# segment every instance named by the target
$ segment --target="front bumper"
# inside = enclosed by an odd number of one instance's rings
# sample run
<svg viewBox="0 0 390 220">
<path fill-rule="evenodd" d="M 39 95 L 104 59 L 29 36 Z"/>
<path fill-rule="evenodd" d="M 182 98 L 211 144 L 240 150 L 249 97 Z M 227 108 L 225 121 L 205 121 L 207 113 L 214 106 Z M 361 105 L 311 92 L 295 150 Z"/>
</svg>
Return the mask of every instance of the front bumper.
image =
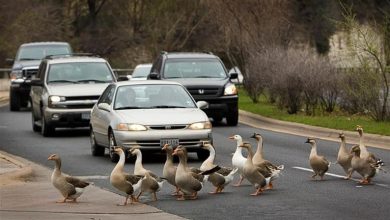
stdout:
<svg viewBox="0 0 390 220">
<path fill-rule="evenodd" d="M 47 107 L 44 110 L 44 116 L 48 124 L 54 127 L 85 127 L 89 126 L 90 116 L 91 109 L 55 109 Z"/>
<path fill-rule="evenodd" d="M 236 95 L 232 96 L 223 96 L 215 98 L 195 97 L 193 98 L 197 101 L 205 101 L 209 103 L 209 107 L 206 109 L 204 109 L 204 111 L 209 117 L 218 116 L 222 117 L 226 116 L 229 112 L 236 111 L 237 111 L 238 107 L 238 97 L 239 96 Z"/>
<path fill-rule="evenodd" d="M 198 151 L 205 141 L 212 143 L 213 139 L 211 129 L 198 130 L 182 129 L 174 129 L 170 130 L 158 130 L 136 131 L 124 131 L 114 130 L 114 134 L 117 146 L 122 146 L 126 148 L 130 148 L 134 145 L 139 145 L 142 150 L 151 150 L 155 151 L 157 150 L 161 151 L 160 139 L 179 139 L 179 145 L 185 146 L 187 150 L 191 152 Z"/>
</svg>

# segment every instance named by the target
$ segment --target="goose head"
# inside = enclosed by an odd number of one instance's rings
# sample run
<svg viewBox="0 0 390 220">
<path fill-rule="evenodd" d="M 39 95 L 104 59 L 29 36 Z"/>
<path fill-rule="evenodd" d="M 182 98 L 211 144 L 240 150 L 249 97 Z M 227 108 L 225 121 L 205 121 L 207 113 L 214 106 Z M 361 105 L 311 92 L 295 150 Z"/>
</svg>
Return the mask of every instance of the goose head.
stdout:
<svg viewBox="0 0 390 220">
<path fill-rule="evenodd" d="M 54 160 L 52 161 L 60 160 L 60 158 L 57 154 L 53 154 L 49 156 L 47 160 Z"/>
<path fill-rule="evenodd" d="M 170 144 L 166 144 L 162 147 L 162 150 L 169 152 L 167 151 L 173 151 L 173 149 L 171 145 Z"/>
<path fill-rule="evenodd" d="M 356 131 L 358 131 L 359 135 L 362 135 L 363 133 L 363 127 L 359 125 L 356 126 Z"/>
<path fill-rule="evenodd" d="M 314 138 L 312 138 L 308 137 L 305 143 L 315 144 L 316 142 Z"/>
<path fill-rule="evenodd" d="M 114 147 L 114 153 L 115 153 L 119 155 L 122 153 L 124 153 L 124 151 L 122 147 Z"/>
<path fill-rule="evenodd" d="M 262 136 L 258 133 L 254 133 L 251 137 L 250 135 L 250 138 L 253 138 L 257 140 L 257 141 L 261 140 Z"/>
<path fill-rule="evenodd" d="M 215 148 L 209 143 L 211 142 L 203 142 L 202 147 L 203 148 L 207 150 L 212 149 L 210 148 Z"/>
<path fill-rule="evenodd" d="M 140 153 L 141 151 L 140 152 L 140 148 L 138 145 L 136 146 L 131 147 L 128 151 L 132 156 L 134 156 Z"/>
<path fill-rule="evenodd" d="M 176 156 L 184 155 L 188 152 L 186 150 L 182 145 L 178 145 L 180 146 L 177 146 L 173 152 L 172 156 L 173 155 L 178 155 Z"/>
<path fill-rule="evenodd" d="M 346 139 L 345 138 L 345 134 L 342 132 L 339 133 L 339 138 L 342 140 Z"/>
</svg>

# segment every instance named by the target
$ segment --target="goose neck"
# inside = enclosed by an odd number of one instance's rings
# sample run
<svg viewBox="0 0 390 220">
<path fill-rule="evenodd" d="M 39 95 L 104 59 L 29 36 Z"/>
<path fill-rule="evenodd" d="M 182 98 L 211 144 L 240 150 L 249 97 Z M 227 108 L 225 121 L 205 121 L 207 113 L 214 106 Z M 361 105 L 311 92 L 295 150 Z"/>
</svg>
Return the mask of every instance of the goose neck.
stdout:
<svg viewBox="0 0 390 220">
<path fill-rule="evenodd" d="M 114 168 L 115 171 L 119 170 L 122 171 L 124 167 L 125 163 L 125 156 L 124 152 L 121 152 L 119 155 L 119 160 L 115 167 Z"/>
</svg>

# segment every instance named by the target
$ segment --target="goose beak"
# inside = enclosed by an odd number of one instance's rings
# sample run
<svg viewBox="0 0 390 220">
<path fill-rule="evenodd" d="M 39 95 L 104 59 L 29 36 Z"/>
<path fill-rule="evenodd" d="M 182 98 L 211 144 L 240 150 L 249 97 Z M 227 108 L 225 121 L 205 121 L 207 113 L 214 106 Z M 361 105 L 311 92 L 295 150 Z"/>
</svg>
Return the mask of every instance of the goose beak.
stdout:
<svg viewBox="0 0 390 220">
<path fill-rule="evenodd" d="M 177 149 L 175 149 L 172 154 L 173 155 L 177 155 Z"/>
<path fill-rule="evenodd" d="M 256 138 L 256 133 L 255 133 L 251 136 L 249 137 L 251 138 Z"/>
<path fill-rule="evenodd" d="M 163 145 L 162 150 L 166 150 L 169 145 L 170 144 L 164 144 L 164 147 Z"/>
<path fill-rule="evenodd" d="M 227 137 L 230 139 L 234 139 L 234 136 L 229 136 L 231 137 Z"/>
</svg>

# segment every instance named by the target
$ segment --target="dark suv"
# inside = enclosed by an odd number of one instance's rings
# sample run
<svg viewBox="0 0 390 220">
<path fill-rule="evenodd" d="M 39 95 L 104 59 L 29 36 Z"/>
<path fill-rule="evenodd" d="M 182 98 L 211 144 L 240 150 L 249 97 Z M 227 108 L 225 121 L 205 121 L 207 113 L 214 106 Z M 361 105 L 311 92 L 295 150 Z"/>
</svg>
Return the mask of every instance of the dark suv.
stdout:
<svg viewBox="0 0 390 220">
<path fill-rule="evenodd" d="M 15 60 L 11 59 L 7 59 L 8 62 L 13 62 L 12 70 L 10 74 L 11 83 L 10 88 L 10 111 L 19 111 L 20 107 L 27 107 L 28 105 L 30 89 L 31 89 L 31 84 L 30 84 L 32 76 L 36 75 L 38 70 L 39 65 L 42 59 L 48 55 L 71 54 L 72 50 L 69 44 L 65 42 L 36 42 L 32 43 L 25 43 L 20 46 L 16 55 Z"/>
<path fill-rule="evenodd" d="M 223 62 L 215 55 L 206 53 L 199 53 L 177 52 L 173 53 L 161 52 L 151 68 L 151 72 L 148 76 L 148 79 L 160 79 L 176 81 L 184 85 L 196 101 L 205 101 L 209 103 L 209 107 L 204 110 L 208 116 L 213 118 L 213 120 L 219 122 L 225 117 L 228 125 L 236 126 L 238 122 L 238 97 L 237 90 L 234 84 L 231 80 L 237 78 L 237 73 L 232 73 L 228 74 Z"/>
</svg>

